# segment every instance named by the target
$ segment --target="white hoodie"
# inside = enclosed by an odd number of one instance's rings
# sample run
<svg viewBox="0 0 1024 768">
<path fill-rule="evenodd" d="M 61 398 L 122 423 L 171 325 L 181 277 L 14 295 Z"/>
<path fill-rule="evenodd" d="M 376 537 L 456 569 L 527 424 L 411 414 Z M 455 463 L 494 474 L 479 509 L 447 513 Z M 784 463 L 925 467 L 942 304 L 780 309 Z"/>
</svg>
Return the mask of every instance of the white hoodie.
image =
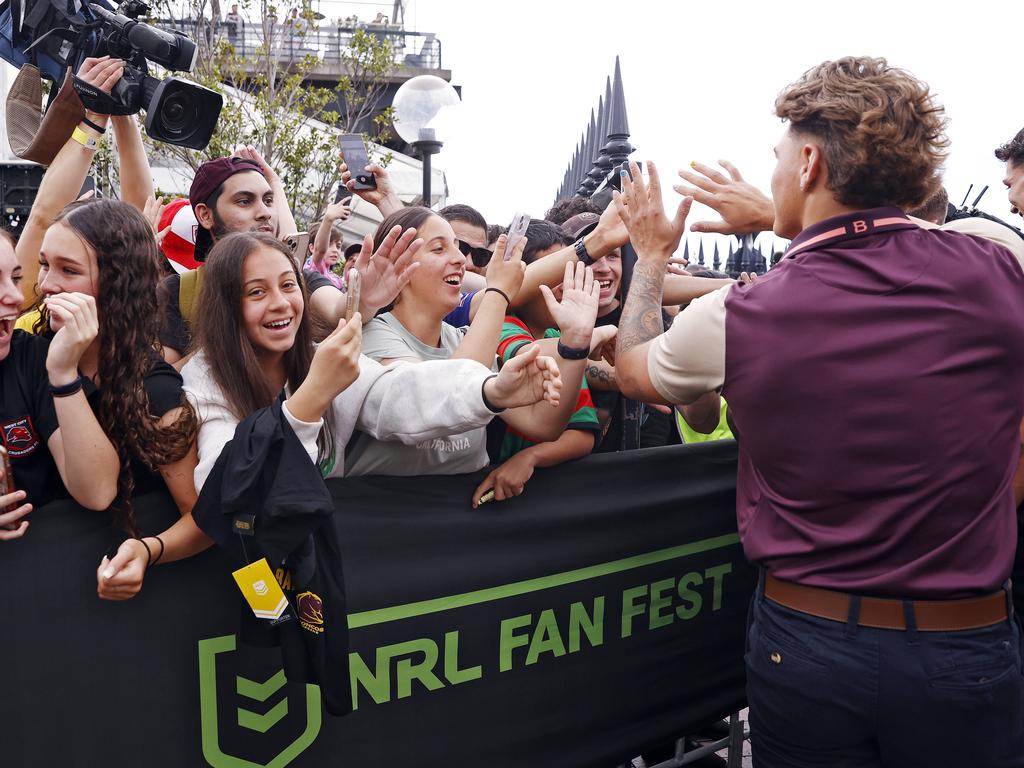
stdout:
<svg viewBox="0 0 1024 768">
<path fill-rule="evenodd" d="M 484 405 L 482 395 L 483 381 L 493 373 L 478 362 L 467 360 L 447 360 L 386 367 L 361 355 L 359 377 L 335 399 L 325 415 L 331 427 L 336 456 L 326 473 L 327 478 L 344 476 L 344 460 L 340 456 L 354 431 L 358 429 L 379 440 L 397 440 L 408 445 L 464 432 L 487 424 L 496 415 Z M 226 443 L 232 439 L 239 420 L 231 412 L 223 392 L 215 382 L 204 352 L 200 351 L 181 369 L 185 391 L 196 411 L 200 425 L 198 437 L 198 463 L 194 473 L 195 487 L 200 491 Z M 312 460 L 317 461 L 317 438 L 324 423 L 323 419 L 313 423 L 300 421 L 291 416 L 286 403 L 282 410 Z"/>
</svg>

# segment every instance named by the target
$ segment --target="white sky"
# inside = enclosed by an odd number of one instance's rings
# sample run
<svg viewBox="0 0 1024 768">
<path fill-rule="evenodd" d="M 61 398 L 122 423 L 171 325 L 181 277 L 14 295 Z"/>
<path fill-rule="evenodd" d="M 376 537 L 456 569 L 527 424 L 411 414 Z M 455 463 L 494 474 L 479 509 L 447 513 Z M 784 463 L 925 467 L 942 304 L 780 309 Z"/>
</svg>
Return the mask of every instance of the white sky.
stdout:
<svg viewBox="0 0 1024 768">
<path fill-rule="evenodd" d="M 1018 81 L 1023 56 L 1014 3 L 989 1 L 908 3 L 865 0 L 851 4 L 812 2 L 673 2 L 596 0 L 489 2 L 462 0 L 411 0 L 406 11 L 406 28 L 436 33 L 443 46 L 443 64 L 463 91 L 461 131 L 448 139 L 435 163 L 447 172 L 451 202 L 466 202 L 480 209 L 490 221 L 507 224 L 518 209 L 540 217 L 551 203 L 574 148 L 619 53 L 636 158 L 655 160 L 664 177 L 693 160 L 731 159 L 750 181 L 767 190 L 773 166 L 772 149 L 782 127 L 771 111 L 776 93 L 815 63 L 845 55 L 880 55 L 928 82 L 948 111 L 952 148 L 945 179 L 951 196 L 958 205 L 969 185 L 991 185 L 979 207 L 1010 220 L 1002 182 L 1003 168 L 991 152 L 1024 125 L 1024 105 Z M 695 205 L 690 221 L 711 217 L 708 209 Z"/>
</svg>

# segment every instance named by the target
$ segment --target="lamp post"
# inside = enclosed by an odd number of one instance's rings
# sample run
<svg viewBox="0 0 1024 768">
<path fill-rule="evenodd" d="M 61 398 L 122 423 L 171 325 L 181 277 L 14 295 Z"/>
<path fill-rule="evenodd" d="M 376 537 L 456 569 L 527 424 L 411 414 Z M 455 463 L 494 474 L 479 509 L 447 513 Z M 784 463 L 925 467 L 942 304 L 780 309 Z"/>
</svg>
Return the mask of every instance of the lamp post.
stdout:
<svg viewBox="0 0 1024 768">
<path fill-rule="evenodd" d="M 395 116 L 395 129 L 402 139 L 413 147 L 415 153 L 421 158 L 423 175 L 422 179 L 423 205 L 431 208 L 431 156 L 440 152 L 446 132 L 453 123 L 453 113 L 460 101 L 458 94 L 450 84 L 441 78 L 433 75 L 421 75 L 406 81 L 397 91 L 393 101 Z"/>
</svg>

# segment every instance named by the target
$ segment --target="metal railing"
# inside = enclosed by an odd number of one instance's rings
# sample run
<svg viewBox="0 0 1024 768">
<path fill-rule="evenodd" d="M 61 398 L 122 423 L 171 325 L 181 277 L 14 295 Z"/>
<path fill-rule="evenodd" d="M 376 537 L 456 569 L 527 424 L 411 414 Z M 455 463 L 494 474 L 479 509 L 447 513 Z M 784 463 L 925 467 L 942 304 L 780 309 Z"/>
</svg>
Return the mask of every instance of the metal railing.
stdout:
<svg viewBox="0 0 1024 768">
<path fill-rule="evenodd" d="M 181 31 L 198 43 L 225 40 L 231 44 L 241 58 L 256 58 L 259 51 L 267 44 L 281 62 L 300 61 L 308 56 L 315 56 L 326 66 L 340 66 L 353 35 L 360 30 L 390 44 L 395 65 L 401 67 L 438 70 L 442 68 L 441 43 L 433 33 L 412 32 L 391 26 L 365 25 L 351 26 L 321 22 L 314 26 L 305 20 L 288 18 L 284 20 L 242 21 L 235 23 L 227 21 L 212 22 L 208 19 L 155 19 L 150 22 L 158 28 Z"/>
</svg>

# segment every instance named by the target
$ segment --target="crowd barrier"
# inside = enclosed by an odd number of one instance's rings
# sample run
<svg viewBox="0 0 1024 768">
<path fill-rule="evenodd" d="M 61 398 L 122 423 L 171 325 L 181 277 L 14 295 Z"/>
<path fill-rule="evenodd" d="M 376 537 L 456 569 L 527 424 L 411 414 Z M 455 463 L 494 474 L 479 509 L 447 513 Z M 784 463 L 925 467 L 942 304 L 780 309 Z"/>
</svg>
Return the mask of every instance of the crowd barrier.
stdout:
<svg viewBox="0 0 1024 768">
<path fill-rule="evenodd" d="M 351 686 L 356 711 L 340 719 L 322 713 L 318 687 L 284 680 L 277 650 L 244 647 L 235 639 L 241 600 L 220 552 L 153 568 L 139 597 L 125 603 L 102 602 L 95 594 L 95 570 L 110 537 L 109 518 L 62 501 L 34 511 L 25 538 L 0 545 L 2 668 L 0 675 L 0 763 L 10 766 L 121 766 L 238 768 L 300 766 L 609 766 L 744 706 L 744 621 L 756 575 L 742 556 L 734 521 L 735 444 L 725 442 L 597 456 L 535 474 L 522 497 L 472 510 L 469 500 L 480 476 L 355 479 L 331 482 L 349 600 Z M 170 499 L 149 495 L 134 502 L 143 532 L 156 532 L 176 517 Z"/>
</svg>

